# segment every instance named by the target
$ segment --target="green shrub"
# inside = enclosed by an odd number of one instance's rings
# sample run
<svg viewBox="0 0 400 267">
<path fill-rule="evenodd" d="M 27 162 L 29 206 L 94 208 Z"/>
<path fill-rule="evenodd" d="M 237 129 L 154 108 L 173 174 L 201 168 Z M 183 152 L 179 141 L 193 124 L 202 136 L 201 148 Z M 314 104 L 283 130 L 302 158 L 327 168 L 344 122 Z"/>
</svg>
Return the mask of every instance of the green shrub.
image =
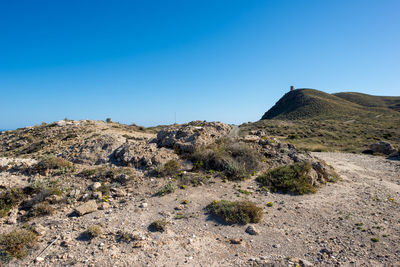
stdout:
<svg viewBox="0 0 400 267">
<path fill-rule="evenodd" d="M 97 237 L 101 235 L 102 233 L 102 229 L 97 225 L 92 225 L 87 228 L 87 229 L 84 233 L 84 234 L 87 238 L 92 239 Z"/>
<path fill-rule="evenodd" d="M 261 159 L 259 153 L 254 149 L 244 143 L 234 143 L 228 139 L 222 139 L 205 148 L 199 148 L 188 157 L 194 164 L 194 169 L 203 169 L 208 171 L 210 170 L 222 172 L 229 180 L 239 180 L 244 179 L 259 168 Z"/>
<path fill-rule="evenodd" d="M 24 200 L 26 196 L 21 188 L 12 188 L 7 190 L 0 193 L 0 218 L 6 216 L 9 211 L 16 206 L 22 201 Z"/>
<path fill-rule="evenodd" d="M 111 123 L 111 118 L 106 118 L 106 123 Z"/>
<path fill-rule="evenodd" d="M 162 176 L 170 176 L 174 177 L 178 175 L 180 171 L 181 166 L 180 165 L 176 160 L 170 160 L 161 167 L 157 169 L 156 170 L 157 175 Z"/>
<path fill-rule="evenodd" d="M 62 174 L 75 171 L 74 170 L 74 168 L 73 164 L 61 158 L 60 158 L 53 156 L 47 156 L 43 158 L 31 168 L 34 173 L 40 173 L 38 174 L 46 175 L 51 171 L 55 172 L 57 174 Z"/>
<path fill-rule="evenodd" d="M 83 171 L 79 173 L 79 175 L 85 178 L 90 179 L 93 181 L 98 182 L 116 182 L 122 184 L 127 184 L 127 183 L 135 178 L 134 174 L 131 168 L 117 168 L 103 167 L 99 167 L 101 168 L 89 169 L 83 170 Z"/>
<path fill-rule="evenodd" d="M 161 196 L 163 196 L 172 193 L 176 190 L 177 186 L 175 182 L 172 181 L 163 186 L 157 191 L 156 195 Z"/>
<path fill-rule="evenodd" d="M 126 232 L 122 231 L 118 231 L 116 238 L 118 242 L 122 242 L 129 243 L 140 240 L 140 237 L 131 233 Z"/>
<path fill-rule="evenodd" d="M 63 194 L 63 189 L 61 188 L 59 180 L 51 179 L 37 179 L 33 181 L 29 184 L 30 189 L 31 187 L 32 193 L 40 194 L 48 196 L 53 195 L 59 195 L 59 196 Z"/>
<path fill-rule="evenodd" d="M 289 165 L 282 166 L 268 171 L 261 175 L 256 179 L 259 184 L 268 188 L 274 192 L 280 191 L 284 193 L 305 194 L 310 193 L 314 193 L 316 190 L 312 183 L 312 179 L 309 173 L 311 169 L 310 163 L 300 162 Z"/>
<path fill-rule="evenodd" d="M 20 230 L 13 230 L 12 232 L 4 234 L 0 234 L 0 248 L 2 259 L 3 261 L 7 261 L 13 258 L 22 258 L 27 255 L 27 251 L 35 245 L 37 240 L 37 235 L 33 232 L 29 230 L 22 229 Z"/>
<path fill-rule="evenodd" d="M 46 202 L 44 203 L 40 203 L 34 206 L 33 210 L 31 212 L 30 217 L 41 217 L 51 215 L 54 213 L 54 208 L 51 206 Z"/>
<path fill-rule="evenodd" d="M 261 221 L 263 214 L 262 208 L 256 206 L 253 202 L 249 201 L 234 201 L 223 200 L 219 201 L 214 201 L 207 206 L 207 210 L 212 214 L 224 220 L 226 223 L 230 224 L 239 223 L 237 224 L 257 223 Z"/>
</svg>

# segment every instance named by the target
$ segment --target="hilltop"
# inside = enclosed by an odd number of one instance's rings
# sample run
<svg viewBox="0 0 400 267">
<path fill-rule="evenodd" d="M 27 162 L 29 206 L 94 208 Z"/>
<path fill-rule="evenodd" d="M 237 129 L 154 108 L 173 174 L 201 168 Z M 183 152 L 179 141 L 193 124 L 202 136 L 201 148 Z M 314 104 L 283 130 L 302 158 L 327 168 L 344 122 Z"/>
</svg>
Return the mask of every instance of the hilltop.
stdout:
<svg viewBox="0 0 400 267">
<path fill-rule="evenodd" d="M 400 97 L 373 96 L 359 93 L 344 93 L 330 94 L 314 89 L 297 89 L 287 93 L 269 110 L 262 116 L 261 120 L 253 123 L 246 123 L 240 126 L 241 134 L 245 135 L 255 131 L 261 131 L 267 136 L 271 136 L 294 145 L 298 148 L 311 151 L 336 151 L 361 152 L 369 149 L 370 145 L 379 141 L 389 142 L 394 146 L 400 146 L 400 112 L 396 111 L 400 103 Z"/>
<path fill-rule="evenodd" d="M 374 112 L 377 115 L 382 113 L 390 115 L 396 113 L 392 112 L 399 109 L 400 105 L 400 97 L 386 97 L 374 96 L 358 93 L 344 93 L 330 94 L 314 89 L 297 89 L 287 93 L 269 110 L 262 116 L 261 120 L 270 119 L 293 120 L 314 118 L 325 119 L 339 119 L 350 118 L 354 116 L 359 116 L 364 117 L 366 112 L 370 117 Z"/>
</svg>

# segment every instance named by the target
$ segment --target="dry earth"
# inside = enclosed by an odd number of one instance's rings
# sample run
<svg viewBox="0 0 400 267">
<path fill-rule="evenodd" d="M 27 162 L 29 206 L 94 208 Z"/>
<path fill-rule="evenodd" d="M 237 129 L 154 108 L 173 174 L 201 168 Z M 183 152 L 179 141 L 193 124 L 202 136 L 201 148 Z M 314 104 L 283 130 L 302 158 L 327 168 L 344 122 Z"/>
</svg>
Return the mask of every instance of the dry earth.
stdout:
<svg viewBox="0 0 400 267">
<path fill-rule="evenodd" d="M 125 195 L 112 199 L 110 208 L 98 211 L 79 217 L 69 216 L 73 209 L 72 205 L 65 207 L 52 216 L 38 219 L 36 223 L 42 225 L 45 230 L 38 247 L 28 257 L 23 260 L 10 263 L 11 266 L 274 266 L 314 265 L 319 266 L 400 266 L 400 166 L 399 161 L 392 161 L 373 156 L 339 153 L 316 153 L 312 155 L 319 157 L 333 166 L 342 177 L 342 181 L 322 187 L 316 194 L 299 196 L 294 196 L 260 191 L 253 178 L 240 182 L 223 182 L 218 178 L 211 184 L 178 190 L 174 193 L 161 197 L 152 196 L 161 183 L 158 178 L 134 185 Z M 253 226 L 259 235 L 249 235 L 246 231 L 247 225 L 223 225 L 207 215 L 204 209 L 214 199 L 250 199 L 264 208 L 265 212 L 262 222 Z M 90 241 L 80 239 L 80 235 L 91 224 L 100 225 L 103 230 L 103 235 Z M 156 219 L 166 219 L 169 223 L 166 233 L 149 232 L 148 225 Z M 141 236 L 139 241 L 129 244 L 116 241 L 116 234 L 119 230 Z M 40 262 L 34 262 L 37 255 L 55 240 L 56 240 L 41 256 Z M 11 230 L 14 226 L 3 224 L 1 232 Z M 250 195 L 238 193 L 239 188 L 249 191 Z M 273 207 L 267 207 L 266 202 L 273 202 Z M 182 200 L 187 200 L 189 204 L 181 205 Z M 177 214 L 184 214 L 184 218 L 178 219 Z M 379 242 L 372 242 L 373 237 L 379 238 Z M 239 244 L 232 244 L 232 239 L 237 240 Z"/>
</svg>

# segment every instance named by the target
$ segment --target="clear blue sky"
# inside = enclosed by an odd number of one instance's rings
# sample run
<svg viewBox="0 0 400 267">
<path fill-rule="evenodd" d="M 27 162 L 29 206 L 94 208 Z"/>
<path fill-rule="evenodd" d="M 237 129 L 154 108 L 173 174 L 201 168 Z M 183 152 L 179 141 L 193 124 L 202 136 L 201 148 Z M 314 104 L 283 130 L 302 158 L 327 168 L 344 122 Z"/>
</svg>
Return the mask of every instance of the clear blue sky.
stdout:
<svg viewBox="0 0 400 267">
<path fill-rule="evenodd" d="M 171 124 L 176 111 L 178 123 L 199 119 L 232 123 L 239 123 L 258 120 L 291 86 L 314 88 L 328 92 L 355 91 L 378 95 L 400 95 L 400 1 L 370 0 L 292 0 L 238 1 L 232 0 L 130 1 L 20 0 L 0 2 L 0 128 L 7 129 L 64 119 L 103 119 L 110 117 L 115 121 L 144 125 Z"/>
</svg>

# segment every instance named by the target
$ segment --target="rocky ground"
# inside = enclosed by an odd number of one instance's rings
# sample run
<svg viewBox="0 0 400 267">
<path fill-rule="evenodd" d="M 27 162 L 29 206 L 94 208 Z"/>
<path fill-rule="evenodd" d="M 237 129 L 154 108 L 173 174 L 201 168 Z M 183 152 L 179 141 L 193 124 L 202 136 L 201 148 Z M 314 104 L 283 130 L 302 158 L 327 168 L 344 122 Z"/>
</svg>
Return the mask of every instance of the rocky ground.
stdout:
<svg viewBox="0 0 400 267">
<path fill-rule="evenodd" d="M 134 130 L 130 131 L 128 138 L 125 130 L 97 122 L 101 125 L 88 134 L 109 135 L 114 140 L 122 140 L 98 147 L 96 142 L 91 143 L 86 132 L 76 130 L 75 142 L 65 141 L 55 141 L 47 143 L 30 155 L 21 152 L 29 143 L 19 146 L 14 150 L 4 149 L 7 157 L 0 160 L 1 166 L 9 166 L 0 173 L 0 187 L 5 188 L 26 186 L 39 179 L 57 179 L 62 181 L 63 195 L 58 199 L 54 196 L 48 201 L 56 207 L 54 214 L 25 221 L 20 221 L 26 212 L 20 208 L 13 209 L 6 217 L 1 219 L 1 234 L 18 228 L 29 227 L 39 233 L 39 241 L 25 258 L 8 262 L 10 266 L 280 266 L 397 266 L 400 262 L 400 204 L 400 163 L 396 161 L 374 156 L 339 153 L 315 153 L 311 155 L 300 153 L 292 147 L 266 139 L 256 133 L 235 141 L 245 142 L 269 157 L 264 167 L 269 168 L 301 160 L 316 162 L 326 162 L 334 168 L 341 178 L 338 182 L 319 185 L 316 194 L 294 195 L 268 192 L 260 188 L 255 180 L 256 174 L 245 180 L 231 181 L 212 173 L 193 173 L 208 177 L 193 186 L 189 185 L 163 196 L 154 195 L 161 186 L 169 182 L 172 177 L 151 176 L 152 168 L 159 162 L 171 159 L 177 159 L 188 165 L 186 172 L 191 173 L 190 164 L 182 159 L 176 148 L 191 151 L 196 144 L 206 145 L 221 137 L 232 134 L 231 126 L 220 124 L 209 125 L 198 122 L 175 129 L 170 128 L 158 134 Z M 220 199 L 233 200 L 250 200 L 263 208 L 264 216 L 259 224 L 227 225 L 206 212 L 205 208 L 211 201 Z M 74 162 L 74 173 L 30 173 L 24 170 L 29 169 L 46 149 L 55 151 L 59 156 Z M 90 176 L 81 176 L 82 172 L 91 168 L 107 168 L 112 165 L 126 176 L 133 175 L 134 179 L 121 183 L 107 181 L 99 180 L 97 185 Z M 106 183 L 113 184 L 105 202 L 104 195 L 97 196 L 92 188 Z M 148 227 L 154 220 L 164 220 L 168 223 L 164 232 L 154 232 Z M 54 126 L 54 135 L 62 133 L 68 136 L 77 124 L 73 122 L 70 126 Z M 97 237 L 90 239 L 83 234 L 93 224 L 102 230 Z M 3 138 L 3 148 L 13 146 L 21 134 Z M 128 241 L 124 236 L 131 236 Z"/>
</svg>

